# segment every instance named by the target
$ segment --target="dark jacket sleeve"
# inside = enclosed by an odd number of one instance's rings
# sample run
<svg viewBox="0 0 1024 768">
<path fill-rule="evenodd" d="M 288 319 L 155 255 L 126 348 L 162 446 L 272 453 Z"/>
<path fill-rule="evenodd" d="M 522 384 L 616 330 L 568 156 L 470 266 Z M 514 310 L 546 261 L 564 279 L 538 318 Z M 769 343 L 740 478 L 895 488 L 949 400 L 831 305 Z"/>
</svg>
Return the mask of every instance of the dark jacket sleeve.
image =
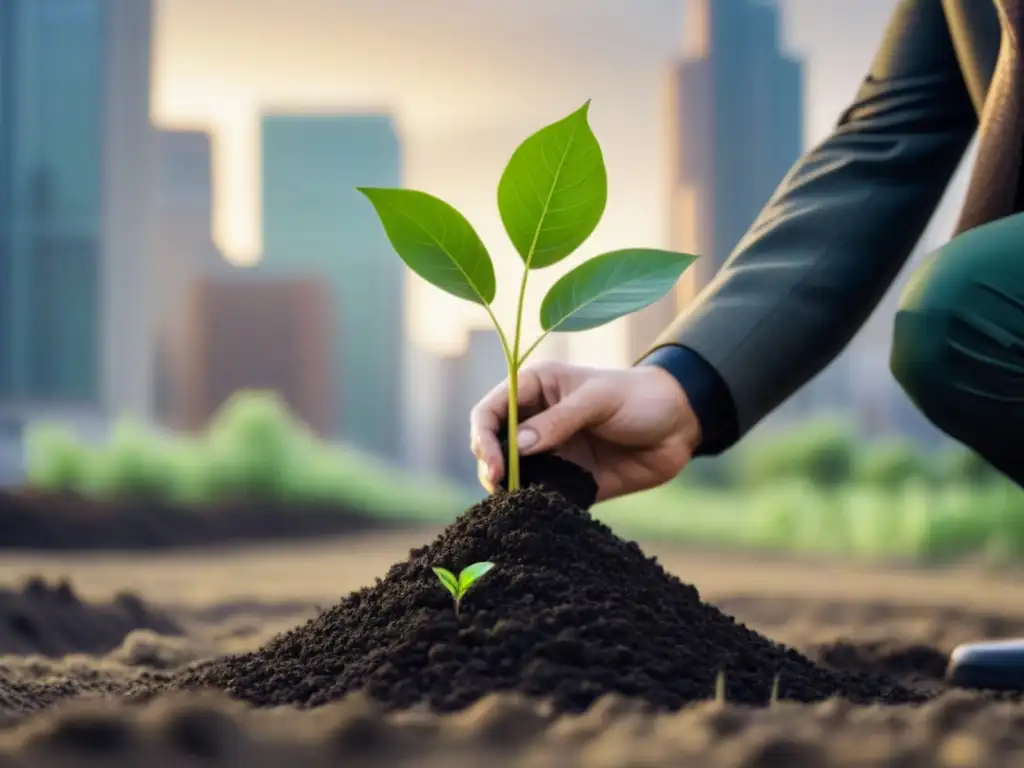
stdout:
<svg viewBox="0 0 1024 768">
<path fill-rule="evenodd" d="M 715 371 L 727 389 L 735 414 L 737 439 L 814 376 L 842 351 L 890 287 L 934 211 L 977 126 L 977 115 L 960 70 L 941 0 L 901 0 L 866 80 L 830 137 L 796 163 L 715 279 L 661 336 L 652 349 L 670 346 L 687 348 Z M 679 363 L 675 368 L 686 378 L 700 365 Z M 712 435 L 728 431 L 702 422 L 702 430 Z"/>
</svg>

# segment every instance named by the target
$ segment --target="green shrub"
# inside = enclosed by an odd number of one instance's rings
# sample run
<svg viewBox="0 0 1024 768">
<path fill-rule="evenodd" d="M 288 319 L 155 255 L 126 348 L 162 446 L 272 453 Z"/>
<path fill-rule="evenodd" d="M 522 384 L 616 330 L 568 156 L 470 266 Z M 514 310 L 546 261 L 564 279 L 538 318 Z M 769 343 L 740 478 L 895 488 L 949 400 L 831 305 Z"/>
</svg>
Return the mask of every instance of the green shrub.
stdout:
<svg viewBox="0 0 1024 768">
<path fill-rule="evenodd" d="M 753 441 L 741 451 L 739 476 L 743 484 L 754 487 L 768 483 L 805 479 L 820 488 L 833 488 L 849 481 L 853 473 L 857 444 L 854 433 L 844 424 L 833 422 L 820 422 L 782 435 Z"/>
<path fill-rule="evenodd" d="M 927 462 L 921 451 L 912 445 L 900 439 L 865 445 L 857 453 L 854 476 L 858 482 L 888 490 L 897 490 L 912 481 L 927 481 L 929 477 Z"/>
<path fill-rule="evenodd" d="M 31 485 L 42 488 L 66 490 L 82 488 L 90 472 L 90 455 L 80 445 L 73 430 L 61 424 L 46 423 L 35 426 L 27 431 L 25 440 L 28 477 Z"/>
<path fill-rule="evenodd" d="M 68 429 L 52 424 L 35 425 L 27 432 L 28 484 L 53 491 L 69 490 L 100 497 L 132 497 L 194 505 L 228 499 L 338 503 L 383 515 L 448 520 L 473 500 L 472 495 L 434 478 L 416 478 L 352 450 L 324 443 L 290 413 L 284 402 L 271 392 L 238 392 L 220 407 L 203 435 L 189 436 L 150 433 L 130 420 L 117 423 L 110 440 L 104 445 L 83 444 Z"/>
<path fill-rule="evenodd" d="M 1004 476 L 994 468 L 978 454 L 965 446 L 959 446 L 943 452 L 936 456 L 936 474 L 946 482 L 974 486 L 985 486 L 996 483 L 1000 483 L 1005 480 Z"/>
</svg>

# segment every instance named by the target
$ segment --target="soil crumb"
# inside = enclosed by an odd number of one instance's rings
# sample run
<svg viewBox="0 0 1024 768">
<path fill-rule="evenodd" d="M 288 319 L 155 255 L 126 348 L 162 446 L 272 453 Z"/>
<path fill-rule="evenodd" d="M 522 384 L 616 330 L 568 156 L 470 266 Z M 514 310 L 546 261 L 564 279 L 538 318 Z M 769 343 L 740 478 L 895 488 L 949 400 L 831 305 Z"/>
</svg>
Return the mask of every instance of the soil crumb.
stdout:
<svg viewBox="0 0 1024 768">
<path fill-rule="evenodd" d="M 547 700 L 553 712 L 583 713 L 600 697 L 611 694 L 637 699 L 654 711 L 677 710 L 690 702 L 714 697 L 720 673 L 724 678 L 726 699 L 735 704 L 765 705 L 776 687 L 780 698 L 811 703 L 837 696 L 861 703 L 917 703 L 925 694 L 890 680 L 852 670 L 830 670 L 756 633 L 702 600 L 697 590 L 668 573 L 633 542 L 626 542 L 562 494 L 525 482 L 526 488 L 511 494 L 503 491 L 474 506 L 427 546 L 412 550 L 408 559 L 392 566 L 386 577 L 256 651 L 200 664 L 174 677 L 171 687 L 181 689 L 214 688 L 256 706 L 296 705 L 315 708 L 360 690 L 392 711 L 426 704 L 439 713 L 462 710 L 493 693 L 510 692 Z M 456 571 L 478 561 L 493 561 L 496 567 L 467 593 L 457 616 L 451 599 L 430 568 L 437 565 Z M 562 487 L 587 488 L 571 465 L 552 459 L 568 480 Z M 558 482 L 548 464 L 547 487 Z M 145 699 L 159 690 L 137 693 Z"/>
<path fill-rule="evenodd" d="M 161 635 L 177 636 L 183 632 L 175 622 L 160 611 L 146 604 L 139 596 L 128 592 L 120 593 L 107 603 L 85 602 L 77 596 L 71 584 L 65 580 L 50 584 L 38 576 L 27 580 L 19 589 L 0 589 L 0 655 L 34 655 L 57 658 L 72 654 L 105 654 L 120 646 L 127 636 L 135 630 L 150 630 Z"/>
</svg>

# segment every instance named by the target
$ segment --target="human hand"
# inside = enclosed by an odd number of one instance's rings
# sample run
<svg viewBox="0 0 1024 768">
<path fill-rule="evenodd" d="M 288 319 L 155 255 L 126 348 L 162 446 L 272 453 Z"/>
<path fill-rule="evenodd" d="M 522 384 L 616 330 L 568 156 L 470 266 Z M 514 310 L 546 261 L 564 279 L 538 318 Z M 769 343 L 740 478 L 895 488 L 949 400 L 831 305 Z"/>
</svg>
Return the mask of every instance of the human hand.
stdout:
<svg viewBox="0 0 1024 768">
<path fill-rule="evenodd" d="M 684 391 L 672 375 L 655 365 L 615 370 L 582 367 L 547 361 L 519 371 L 518 391 L 521 420 L 518 436 L 521 456 L 551 451 L 593 473 L 598 486 L 598 501 L 652 488 L 671 480 L 688 464 L 701 439 L 700 426 Z M 507 419 L 508 387 L 507 379 L 485 396 L 471 413 L 471 449 L 480 463 L 481 482 L 491 493 L 505 475 L 504 459 L 498 435 Z"/>
</svg>

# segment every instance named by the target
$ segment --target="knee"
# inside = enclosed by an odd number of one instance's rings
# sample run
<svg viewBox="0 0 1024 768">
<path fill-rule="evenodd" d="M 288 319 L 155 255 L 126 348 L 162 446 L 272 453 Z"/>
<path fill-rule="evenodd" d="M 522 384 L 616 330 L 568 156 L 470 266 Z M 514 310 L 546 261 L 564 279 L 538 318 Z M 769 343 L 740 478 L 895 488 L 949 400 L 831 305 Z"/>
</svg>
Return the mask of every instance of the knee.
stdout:
<svg viewBox="0 0 1024 768">
<path fill-rule="evenodd" d="M 964 294 L 971 290 L 971 280 L 961 272 L 940 269 L 933 258 L 926 262 L 915 272 L 902 297 L 894 320 L 890 369 L 895 379 L 914 404 L 939 427 L 961 391 L 951 370 L 951 327 Z"/>
<path fill-rule="evenodd" d="M 934 422 L 943 409 L 938 404 L 948 400 L 951 394 L 948 379 L 943 373 L 945 358 L 942 319 L 936 315 L 930 317 L 900 309 L 894 322 L 890 369 L 896 381 L 916 407 Z"/>
</svg>

